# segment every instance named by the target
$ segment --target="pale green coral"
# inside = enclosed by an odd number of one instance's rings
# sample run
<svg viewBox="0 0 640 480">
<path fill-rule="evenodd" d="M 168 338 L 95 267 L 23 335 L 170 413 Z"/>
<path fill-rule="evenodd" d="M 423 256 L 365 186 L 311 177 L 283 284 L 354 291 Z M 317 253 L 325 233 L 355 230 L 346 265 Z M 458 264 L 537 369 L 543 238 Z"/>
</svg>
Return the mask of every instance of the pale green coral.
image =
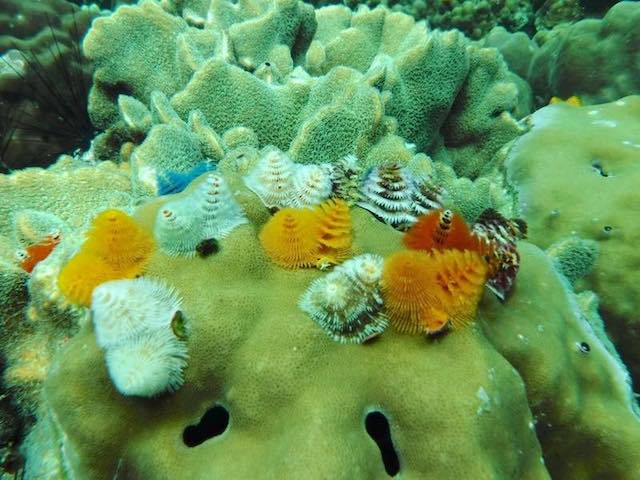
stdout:
<svg viewBox="0 0 640 480">
<path fill-rule="evenodd" d="M 372 8 L 379 5 L 383 5 L 395 11 L 411 15 L 418 19 L 426 19 L 433 28 L 444 29 L 456 29 L 461 31 L 472 38 L 480 38 L 496 25 L 502 25 L 512 31 L 529 27 L 533 22 L 533 9 L 530 0 L 385 0 L 368 0 L 361 2 L 354 0 L 342 0 L 344 4 L 354 9 L 363 4 L 367 5 Z M 311 3 L 321 6 L 333 3 L 341 3 L 337 0 L 315 0 Z"/>
<path fill-rule="evenodd" d="M 119 166 L 109 162 L 100 163 L 95 167 L 79 164 L 71 157 L 63 156 L 56 164 L 47 169 L 33 168 L 17 171 L 10 175 L 0 176 L 0 234 L 7 235 L 12 233 L 12 213 L 27 209 L 36 210 L 55 215 L 72 229 L 82 228 L 91 218 L 94 213 L 106 208 L 130 208 L 134 203 L 131 184 L 127 166 Z"/>
<path fill-rule="evenodd" d="M 87 479 L 111 476 L 116 469 L 129 478 L 168 478 L 188 472 L 192 478 L 207 478 L 212 474 L 237 478 L 307 475 L 311 464 L 315 477 L 366 478 L 385 475 L 378 451 L 365 432 L 363 417 L 373 408 L 382 411 L 389 419 L 394 447 L 400 456 L 400 473 L 407 478 L 482 477 L 534 479 L 567 476 L 567 464 L 584 478 L 595 478 L 604 470 L 617 479 L 640 467 L 640 460 L 635 447 L 640 437 L 640 421 L 633 411 L 633 400 L 626 372 L 584 319 L 572 294 L 541 250 L 521 243 L 522 269 L 514 295 L 503 305 L 487 294 L 479 317 L 489 342 L 477 327 L 456 331 L 434 342 L 389 331 L 371 345 L 347 346 L 333 342 L 296 307 L 300 296 L 320 271 L 282 271 L 267 259 L 258 243 L 257 229 L 270 217 L 265 207 L 232 176 L 230 180 L 251 221 L 220 242 L 220 252 L 206 259 L 172 258 L 156 254 L 147 273 L 177 287 L 184 299 L 184 313 L 192 326 L 189 342 L 190 361 L 183 388 L 175 394 L 149 405 L 148 400 L 125 399 L 114 392 L 90 327 L 80 332 L 59 357 L 47 384 L 45 401 L 57 428 L 51 434 L 62 442 L 63 463 L 75 474 Z M 360 209 L 353 210 L 356 250 L 387 255 L 401 247 L 401 235 Z M 189 450 L 177 440 L 183 430 L 214 404 L 224 405 L 232 419 L 227 431 L 221 436 Z M 273 462 L 276 437 L 286 445 L 299 445 L 296 462 Z M 162 198 L 140 207 L 136 217 L 151 229 L 158 209 L 168 200 Z M 530 418 L 519 373 L 525 381 L 528 400 L 538 419 Z M 577 445 L 590 445 L 592 454 L 586 457 Z M 535 435 L 540 439 L 546 460 L 542 463 Z M 310 409 L 321 422 L 308 423 Z M 331 376 L 324 376 L 326 365 L 331 365 Z M 158 461 L 158 452 L 171 461 Z M 233 461 L 242 450 L 242 461 Z M 122 421 L 104 421 L 105 416 Z"/>
<path fill-rule="evenodd" d="M 483 329 L 498 351 L 513 364 L 525 381 L 531 407 L 537 420 L 535 428 L 543 448 L 545 461 L 553 478 L 616 479 L 631 479 L 640 468 L 640 452 L 637 448 L 640 438 L 640 419 L 626 369 L 600 340 L 599 336 L 585 319 L 572 293 L 543 252 L 528 244 L 519 243 L 522 263 L 514 293 L 503 305 L 493 297 L 485 296 L 485 302 L 480 311 Z"/>
<path fill-rule="evenodd" d="M 506 218 L 513 218 L 519 215 L 514 193 L 509 191 L 505 184 L 503 174 L 496 170 L 474 180 L 464 177 L 458 177 L 452 167 L 436 162 L 434 166 L 434 173 L 433 178 L 436 184 L 442 187 L 445 192 L 445 206 L 453 209 L 460 213 L 468 223 L 473 223 L 485 209 L 493 209 L 501 213 Z"/>
<path fill-rule="evenodd" d="M 138 7 L 126 7 L 97 23 L 85 40 L 85 51 L 98 65 L 92 90 L 91 115 L 100 127 L 118 130 L 119 120 L 112 105 L 114 94 L 126 93 L 146 105 L 165 98 L 154 91 L 162 91 L 183 122 L 198 109 L 216 134 L 223 137 L 228 129 L 249 128 L 255 133 L 260 147 L 275 145 L 301 163 L 334 162 L 351 153 L 371 164 L 374 158 L 410 158 L 417 151 L 437 152 L 465 175 L 476 176 L 488 169 L 498 148 L 522 132 L 510 113 L 519 109 L 521 93 L 496 51 L 473 46 L 458 32 L 429 32 L 424 25 L 405 15 L 382 8 L 351 10 L 338 6 L 315 11 L 302 4 L 287 0 L 272 5 L 259 1 L 235 5 L 219 0 L 212 1 L 198 31 L 186 21 L 146 1 Z M 155 123 L 168 123 L 166 101 L 151 109 Z M 138 43 L 137 53 L 116 65 L 128 47 L 122 45 L 124 39 Z M 200 43 L 186 52 L 175 46 L 198 32 Z M 144 71 L 153 71 L 148 58 L 163 59 L 161 72 L 145 76 Z M 168 11 L 184 14 L 190 3 L 170 3 Z M 399 135 L 405 142 L 388 142 L 389 135 Z M 163 83 L 164 76 L 175 69 L 170 82 Z M 128 100 L 123 118 L 134 104 Z M 188 65 L 189 73 L 182 74 L 182 64 Z M 194 9 L 201 11 L 206 3 L 196 4 Z M 196 61 L 194 52 L 205 52 Z M 249 29 L 257 33 L 241 35 Z"/>
<path fill-rule="evenodd" d="M 640 373 L 640 358 L 637 347 L 637 340 L 640 335 L 640 257 L 637 246 L 640 242 L 640 233 L 636 219 L 640 214 L 640 197 L 637 186 L 640 181 L 640 163 L 637 158 L 640 145 L 640 96 L 631 96 L 612 103 L 578 108 L 564 105 L 549 106 L 538 111 L 531 116 L 532 130 L 516 141 L 510 151 L 507 166 L 509 180 L 519 191 L 519 204 L 529 225 L 529 239 L 544 248 L 568 236 L 576 235 L 586 240 L 597 242 L 600 254 L 592 275 L 583 280 L 584 285 L 598 294 L 607 328 L 636 379 Z"/>
<path fill-rule="evenodd" d="M 552 96 L 566 98 L 573 95 L 581 97 L 586 104 L 612 101 L 627 95 L 640 93 L 640 76 L 633 49 L 629 49 L 629 45 L 637 45 L 640 41 L 640 35 L 637 26 L 640 21 L 640 6 L 637 2 L 625 1 L 613 6 L 602 19 L 584 19 L 572 25 L 563 25 L 547 33 L 540 33 L 534 39 L 542 46 L 534 58 L 530 68 L 529 80 L 535 92 L 548 100 Z"/>
<path fill-rule="evenodd" d="M 36 412 L 39 399 L 40 388 L 47 373 L 51 357 L 68 336 L 75 333 L 81 320 L 86 319 L 86 311 L 71 306 L 60 294 L 57 287 L 57 276 L 61 266 L 67 260 L 82 239 L 81 233 L 96 212 L 108 206 L 127 209 L 133 207 L 132 183 L 126 166 L 118 166 L 110 162 L 103 163 L 97 166 L 79 165 L 70 157 L 61 157 L 58 163 L 46 169 L 31 168 L 0 177 L 0 309 L 2 313 L 0 352 L 10 365 L 3 374 L 3 381 L 14 401 L 21 409 L 21 415 L 26 418 Z M 62 241 L 47 259 L 39 263 L 30 275 L 22 270 L 15 255 L 17 250 L 42 240 L 43 236 L 49 235 L 53 229 L 61 234 Z"/>
</svg>

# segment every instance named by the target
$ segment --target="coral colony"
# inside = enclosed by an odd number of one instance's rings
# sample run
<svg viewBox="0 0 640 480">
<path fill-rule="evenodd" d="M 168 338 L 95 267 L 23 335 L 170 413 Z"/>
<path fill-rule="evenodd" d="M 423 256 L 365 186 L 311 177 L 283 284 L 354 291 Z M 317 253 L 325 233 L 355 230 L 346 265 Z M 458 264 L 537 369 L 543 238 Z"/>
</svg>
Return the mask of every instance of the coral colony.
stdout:
<svg viewBox="0 0 640 480">
<path fill-rule="evenodd" d="M 558 3 L 521 11 L 523 24 L 504 24 L 513 29 L 537 28 L 541 45 L 495 25 L 510 9 L 455 7 L 447 17 L 440 1 L 419 14 L 444 30 L 434 30 L 410 8 L 322 6 L 297 1 L 144 0 L 110 10 L 80 7 L 95 16 L 80 46 L 93 75 L 91 90 L 81 99 L 97 132 L 89 147 L 62 156 L 49 168 L 25 168 L 0 176 L 0 297 L 2 304 L 0 429 L 2 470 L 31 479 L 387 478 L 444 479 L 640 479 L 640 414 L 631 384 L 640 380 L 637 344 L 640 277 L 628 267 L 638 263 L 637 184 L 640 179 L 640 99 L 626 70 L 614 82 L 607 68 L 596 88 L 578 82 L 574 89 L 553 87 L 551 79 L 572 77 L 554 62 L 589 31 L 611 32 L 611 48 L 640 22 L 640 3 L 619 2 L 603 17 L 554 26 L 559 15 L 573 20 L 581 12 Z M 542 82 L 528 65 L 559 71 Z M 14 65 L 21 58 L 11 49 L 1 55 Z M 472 29 L 463 16 L 483 15 Z M 519 66 L 512 50 L 523 49 Z"/>
</svg>

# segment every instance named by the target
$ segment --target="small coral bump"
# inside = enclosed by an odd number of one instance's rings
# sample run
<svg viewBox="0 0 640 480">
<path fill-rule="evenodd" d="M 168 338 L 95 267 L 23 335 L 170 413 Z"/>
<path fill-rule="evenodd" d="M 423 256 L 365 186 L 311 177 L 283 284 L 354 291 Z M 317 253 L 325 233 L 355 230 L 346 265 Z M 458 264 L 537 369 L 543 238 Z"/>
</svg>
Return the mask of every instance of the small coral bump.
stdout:
<svg viewBox="0 0 640 480">
<path fill-rule="evenodd" d="M 157 194 L 160 196 L 179 193 L 183 191 L 193 180 L 210 171 L 215 170 L 216 165 L 209 161 L 202 161 L 189 170 L 183 172 L 168 170 L 158 173 L 157 178 Z"/>
<path fill-rule="evenodd" d="M 319 262 L 321 246 L 319 242 L 321 227 L 320 218 L 314 210 L 306 209 L 285 208 L 279 211 L 265 224 L 260 233 L 260 241 L 265 251 L 274 263 L 285 268 L 297 268 L 314 266 Z"/>
<path fill-rule="evenodd" d="M 112 346 L 106 350 L 106 361 L 109 374 L 116 389 L 123 395 L 130 396 L 153 397 L 166 392 L 173 392 L 182 386 L 188 357 L 186 344 L 175 336 L 169 328 L 143 332 L 125 342 Z"/>
<path fill-rule="evenodd" d="M 450 325 L 454 328 L 460 328 L 473 321 L 488 273 L 488 267 L 483 258 L 475 251 L 445 250 L 434 250 L 430 253 L 416 250 L 406 250 L 395 253 L 385 260 L 381 284 L 386 312 L 392 325 L 401 332 L 434 334 L 442 331 Z"/>
<path fill-rule="evenodd" d="M 333 271 L 314 281 L 302 296 L 299 303 L 300 308 L 316 322 L 330 338 L 341 343 L 362 343 L 384 332 L 388 326 L 388 321 L 381 311 L 382 301 L 377 280 L 373 280 L 381 269 L 382 259 L 372 255 L 365 255 L 350 260 Z"/>
<path fill-rule="evenodd" d="M 325 201 L 330 195 L 332 191 L 332 173 L 331 165 L 327 164 L 317 165 L 313 164 L 307 165 L 296 164 L 294 172 L 292 184 L 293 184 L 292 194 L 287 206 L 298 207 L 311 206 Z"/>
<path fill-rule="evenodd" d="M 596 241 L 585 239 L 576 236 L 572 236 L 559 240 L 547 248 L 546 253 L 551 259 L 556 269 L 572 284 L 591 273 L 599 254 L 599 247 Z"/>
<path fill-rule="evenodd" d="M 415 190 L 414 182 L 409 171 L 405 168 L 396 163 L 392 163 L 372 168 L 364 178 L 360 191 L 362 199 L 356 204 L 372 213 L 382 221 L 400 230 L 406 229 L 417 220 L 413 213 Z"/>
<path fill-rule="evenodd" d="M 293 188 L 293 180 L 295 168 L 295 164 L 287 154 L 274 147 L 268 147 L 262 151 L 262 155 L 247 175 L 243 178 L 245 185 L 259 197 L 266 207 L 271 208 L 278 208 L 290 205 Z"/>
<path fill-rule="evenodd" d="M 101 348 L 107 348 L 125 342 L 144 331 L 163 329 L 170 329 L 173 318 L 181 308 L 181 302 L 175 290 L 158 280 L 142 277 L 134 279 L 116 280 L 103 283 L 94 289 L 92 296 L 91 311 L 97 343 Z"/>
</svg>

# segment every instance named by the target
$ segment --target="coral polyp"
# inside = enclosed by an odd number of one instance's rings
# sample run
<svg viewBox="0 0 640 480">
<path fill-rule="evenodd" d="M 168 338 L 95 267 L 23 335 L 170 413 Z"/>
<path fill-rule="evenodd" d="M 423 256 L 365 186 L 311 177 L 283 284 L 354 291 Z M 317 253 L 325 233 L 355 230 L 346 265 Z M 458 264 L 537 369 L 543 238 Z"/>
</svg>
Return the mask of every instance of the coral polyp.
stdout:
<svg viewBox="0 0 640 480">
<path fill-rule="evenodd" d="M 406 232 L 403 239 L 404 243 L 408 248 L 427 251 L 442 249 L 473 250 L 483 254 L 488 248 L 479 237 L 474 236 L 464 219 L 458 214 L 449 209 L 437 209 L 419 217 L 417 222 Z"/>
<path fill-rule="evenodd" d="M 431 256 L 423 251 L 404 250 L 396 253 L 385 259 L 383 272 L 381 280 L 381 286 L 384 302 L 385 310 L 392 326 L 400 332 L 413 333 L 429 332 L 434 333 L 444 329 L 448 322 L 448 317 L 443 310 L 434 308 L 439 306 L 433 287 L 431 267 Z"/>
<path fill-rule="evenodd" d="M 56 233 L 49 235 L 43 240 L 37 243 L 27 246 L 24 250 L 19 252 L 20 267 L 28 273 L 31 273 L 37 264 L 46 259 L 60 242 L 60 233 Z"/>
<path fill-rule="evenodd" d="M 353 240 L 353 232 L 350 211 L 349 207 L 345 201 L 340 199 L 332 199 L 323 203 L 315 208 L 320 222 L 320 234 L 318 241 L 321 246 L 320 254 L 324 257 L 323 261 L 329 264 L 335 264 L 341 262 L 349 256 Z"/>
<path fill-rule="evenodd" d="M 436 307 L 446 312 L 449 321 L 454 329 L 463 327 L 474 321 L 477 308 L 489 273 L 488 266 L 484 259 L 475 251 L 444 250 L 431 252 L 431 274 L 435 281 L 433 287 L 440 305 Z"/>
<path fill-rule="evenodd" d="M 268 148 L 259 159 L 253 168 L 244 179 L 245 185 L 257 195 L 268 208 L 290 206 L 291 198 L 293 187 L 293 180 L 295 168 L 295 164 L 287 154 L 275 148 Z"/>
<path fill-rule="evenodd" d="M 169 170 L 159 172 L 157 181 L 158 185 L 157 191 L 158 195 L 164 195 L 180 193 L 194 180 L 203 174 L 207 172 L 215 169 L 215 165 L 207 161 L 202 161 L 189 170 L 184 172 Z"/>
<path fill-rule="evenodd" d="M 506 297 L 512 289 L 520 266 L 520 256 L 517 250 L 517 241 L 526 237 L 527 229 L 526 221 L 519 219 L 508 219 L 493 209 L 486 209 L 478 218 L 472 227 L 472 232 L 475 237 L 482 239 L 482 244 L 489 247 L 485 252 L 485 257 L 489 265 L 489 278 L 487 286 L 499 299 L 504 301 Z"/>
<path fill-rule="evenodd" d="M 99 285 L 110 280 L 119 278 L 123 278 L 105 259 L 93 254 L 80 252 L 65 264 L 58 277 L 58 286 L 61 292 L 68 301 L 74 304 L 86 307 L 90 306 L 93 290 Z"/>
<path fill-rule="evenodd" d="M 329 197 L 332 192 L 333 185 L 330 165 L 315 165 L 296 165 L 293 177 L 291 199 L 288 203 L 292 206 L 297 207 L 311 206 L 323 202 Z"/>
<path fill-rule="evenodd" d="M 395 163 L 372 168 L 364 178 L 361 188 L 361 199 L 357 204 L 363 208 L 367 209 L 382 221 L 396 228 L 403 229 L 413 224 L 416 219 L 414 213 L 414 198 L 415 190 L 412 177 L 408 170 Z"/>
<path fill-rule="evenodd" d="M 167 392 L 171 393 L 177 390 L 184 382 L 183 370 L 186 368 L 188 355 L 186 344 L 180 340 L 168 329 L 141 333 L 130 340 L 110 347 L 106 352 L 106 361 L 109 374 L 117 390 L 123 395 L 132 396 L 152 397 Z"/>
<path fill-rule="evenodd" d="M 338 199 L 331 199 L 313 208 L 286 208 L 279 211 L 266 223 L 260 234 L 260 240 L 264 249 L 275 263 L 286 268 L 297 268 L 314 266 L 323 269 L 341 262 L 350 256 L 353 237 L 350 210 L 345 201 Z"/>
</svg>

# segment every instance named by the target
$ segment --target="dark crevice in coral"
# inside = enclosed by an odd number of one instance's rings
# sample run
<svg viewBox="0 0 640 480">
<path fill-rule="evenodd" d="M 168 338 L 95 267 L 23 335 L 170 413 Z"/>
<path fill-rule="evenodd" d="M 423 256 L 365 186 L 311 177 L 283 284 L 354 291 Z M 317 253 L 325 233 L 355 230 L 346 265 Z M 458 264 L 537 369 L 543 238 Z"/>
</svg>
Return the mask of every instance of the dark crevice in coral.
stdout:
<svg viewBox="0 0 640 480">
<path fill-rule="evenodd" d="M 598 160 L 594 160 L 592 164 L 592 166 L 596 172 L 600 175 L 604 177 L 608 177 L 610 175 L 609 174 Z"/>
<path fill-rule="evenodd" d="M 368 434 L 376 443 L 380 450 L 383 463 L 387 474 L 393 477 L 399 473 L 400 469 L 400 464 L 399 459 L 392 442 L 389 423 L 386 417 L 382 412 L 376 411 L 372 411 L 367 414 L 365 420 L 365 427 Z"/>
<path fill-rule="evenodd" d="M 206 411 L 199 421 L 197 425 L 190 425 L 185 428 L 183 432 L 183 442 L 188 447 L 195 447 L 214 437 L 221 435 L 227 430 L 229 423 L 229 413 L 227 409 L 220 405 L 216 405 Z"/>
<path fill-rule="evenodd" d="M 581 352 L 586 354 L 590 352 L 590 345 L 586 342 L 580 342 L 578 347 Z"/>
<path fill-rule="evenodd" d="M 121 95 L 133 96 L 133 89 L 130 85 L 125 82 L 118 82 L 111 84 L 100 82 L 99 86 L 100 85 L 103 91 L 110 100 L 116 103 L 118 98 Z"/>
</svg>

